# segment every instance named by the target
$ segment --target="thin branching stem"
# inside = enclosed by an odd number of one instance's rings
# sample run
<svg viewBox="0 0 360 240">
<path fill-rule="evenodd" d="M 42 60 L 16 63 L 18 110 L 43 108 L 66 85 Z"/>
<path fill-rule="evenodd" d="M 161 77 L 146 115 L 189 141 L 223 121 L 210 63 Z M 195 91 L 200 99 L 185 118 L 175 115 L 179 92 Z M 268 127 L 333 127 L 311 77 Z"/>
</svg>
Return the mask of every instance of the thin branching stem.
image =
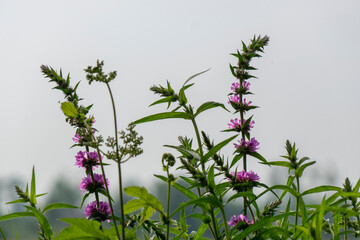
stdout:
<svg viewBox="0 0 360 240">
<path fill-rule="evenodd" d="M 116 148 L 116 154 L 118 170 L 119 186 L 120 207 L 121 217 L 122 234 L 122 238 L 125 239 L 125 222 L 124 211 L 123 204 L 124 206 L 123 195 L 122 179 L 121 168 L 121 160 L 119 154 L 118 134 L 117 122 L 116 111 L 113 95 L 110 87 L 109 83 L 106 82 L 106 85 L 108 89 L 110 96 L 112 104 L 114 119 L 115 136 Z"/>
</svg>

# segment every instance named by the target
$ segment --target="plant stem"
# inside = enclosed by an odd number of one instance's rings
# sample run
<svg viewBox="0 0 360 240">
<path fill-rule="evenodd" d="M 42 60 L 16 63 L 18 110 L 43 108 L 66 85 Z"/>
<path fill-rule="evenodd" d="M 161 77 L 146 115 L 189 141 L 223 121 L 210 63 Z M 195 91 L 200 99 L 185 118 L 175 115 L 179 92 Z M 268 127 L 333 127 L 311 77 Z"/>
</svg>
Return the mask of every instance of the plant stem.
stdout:
<svg viewBox="0 0 360 240">
<path fill-rule="evenodd" d="M 298 222 L 298 218 L 299 204 L 299 195 L 298 197 L 297 195 L 296 202 L 296 208 L 295 223 L 295 229 L 296 227 Z M 299 177 L 296 177 L 297 185 L 297 190 L 298 196 L 300 193 L 300 188 Z"/>
<path fill-rule="evenodd" d="M 170 219 L 169 217 L 170 213 L 170 193 L 171 187 L 170 189 L 171 183 L 169 180 L 169 164 L 167 167 L 168 186 L 167 187 L 167 214 L 166 216 L 167 220 L 166 225 L 167 223 L 167 231 L 166 240 L 170 239 L 169 238 Z"/>
<path fill-rule="evenodd" d="M 224 208 L 222 207 L 220 208 L 222 215 L 224 224 L 226 239 L 230 239 L 229 232 L 228 233 L 228 228 L 226 216 L 224 210 Z"/>
<path fill-rule="evenodd" d="M 105 171 L 103 165 L 103 164 L 99 147 L 96 148 L 97 152 L 99 158 L 101 171 L 104 179 L 105 187 L 107 194 L 108 199 L 111 212 L 114 225 L 115 229 L 115 230 L 117 234 L 118 239 L 120 240 L 120 234 L 119 234 L 116 222 L 116 218 L 115 217 L 111 199 L 108 185 L 106 180 Z"/>
<path fill-rule="evenodd" d="M 203 152 L 200 135 L 196 122 L 194 117 L 191 119 L 195 132 L 198 144 L 200 157 L 200 161 L 203 173 L 206 177 L 206 173 L 205 164 L 202 160 L 203 156 Z M 210 214 L 212 219 L 213 225 L 214 228 L 212 232 L 215 239 L 218 239 L 217 232 L 217 225 L 213 207 L 211 205 Z M 199 193 L 200 195 L 201 194 L 200 190 L 199 189 Z M 206 190 L 209 191 L 209 189 Z M 210 224 L 209 225 L 210 227 Z"/>
<path fill-rule="evenodd" d="M 116 153 L 118 169 L 119 185 L 120 208 L 121 216 L 122 236 L 122 238 L 125 240 L 125 224 L 124 211 L 123 204 L 124 206 L 122 187 L 122 183 L 121 164 L 121 160 L 119 157 L 119 153 L 118 134 L 117 121 L 116 114 L 116 110 L 114 100 L 111 89 L 109 83 L 106 83 L 110 96 L 112 104 L 114 119 L 115 136 L 116 148 Z"/>
</svg>

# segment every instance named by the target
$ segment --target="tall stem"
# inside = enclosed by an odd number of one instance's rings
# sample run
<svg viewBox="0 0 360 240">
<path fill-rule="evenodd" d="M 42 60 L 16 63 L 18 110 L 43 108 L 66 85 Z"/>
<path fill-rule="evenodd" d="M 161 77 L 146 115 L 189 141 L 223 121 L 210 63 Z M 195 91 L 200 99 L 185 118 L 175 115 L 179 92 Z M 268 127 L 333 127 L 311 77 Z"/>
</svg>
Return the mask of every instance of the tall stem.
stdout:
<svg viewBox="0 0 360 240">
<path fill-rule="evenodd" d="M 202 169 L 203 174 L 207 175 L 206 174 L 205 164 L 202 160 L 203 156 L 203 152 L 200 135 L 196 122 L 194 118 L 191 119 L 194 128 L 198 144 L 200 156 L 200 161 Z M 211 206 L 210 214 L 212 219 L 214 229 L 213 230 L 213 234 L 216 240 L 217 239 L 218 239 L 217 233 L 218 233 L 217 229 L 217 225 L 214 213 L 213 207 Z M 199 194 L 201 195 L 201 193 L 199 189 L 198 190 Z M 208 192 L 208 189 L 207 190 Z M 210 227 L 210 224 L 209 225 Z"/>
<path fill-rule="evenodd" d="M 167 167 L 168 186 L 167 187 L 167 217 L 166 215 L 167 221 L 166 223 L 167 227 L 167 231 L 166 240 L 170 239 L 169 238 L 170 219 L 169 217 L 170 215 L 170 190 L 171 182 L 169 180 L 169 164 Z"/>
<path fill-rule="evenodd" d="M 118 168 L 119 186 L 120 207 L 121 217 L 122 234 L 122 238 L 125 239 L 125 224 L 124 211 L 123 204 L 124 206 L 122 187 L 122 183 L 121 164 L 121 160 L 119 156 L 119 152 L 118 135 L 117 121 L 116 114 L 116 110 L 114 101 L 111 89 L 108 83 L 106 83 L 111 99 L 113 111 L 114 119 L 115 136 L 116 150 L 116 155 Z"/>
<path fill-rule="evenodd" d="M 296 202 L 296 208 L 295 223 L 295 227 L 297 226 L 298 220 L 299 203 L 299 195 L 298 197 L 297 195 Z M 297 185 L 297 190 L 298 196 L 300 193 L 300 188 L 299 177 L 296 177 Z"/>
</svg>

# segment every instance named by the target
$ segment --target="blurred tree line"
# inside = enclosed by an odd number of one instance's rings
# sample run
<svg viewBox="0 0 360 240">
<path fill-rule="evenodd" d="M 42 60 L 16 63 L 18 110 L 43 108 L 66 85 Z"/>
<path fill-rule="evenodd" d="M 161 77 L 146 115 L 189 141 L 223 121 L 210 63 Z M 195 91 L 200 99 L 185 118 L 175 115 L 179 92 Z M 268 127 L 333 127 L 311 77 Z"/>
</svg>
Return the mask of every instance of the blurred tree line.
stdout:
<svg viewBox="0 0 360 240">
<path fill-rule="evenodd" d="M 72 204 L 79 207 L 83 196 L 75 183 L 64 177 L 59 176 L 54 182 L 53 186 L 49 188 L 48 194 L 39 198 L 38 206 L 41 207 L 54 202 L 62 202 Z M 36 219 L 30 218 L 22 218 L 0 222 L 0 225 L 7 239 L 37 239 L 37 232 L 38 228 Z M 18 185 L 25 190 L 27 180 L 21 179 L 13 179 L 0 179 L 0 216 L 10 213 L 24 211 L 24 209 L 21 204 L 6 205 L 5 203 L 14 200 L 18 198 L 14 190 L 14 186 Z M 86 203 L 85 203 L 82 209 L 71 209 L 53 210 L 46 213 L 46 216 L 50 222 L 54 233 L 57 233 L 68 225 L 59 220 L 62 218 L 81 218 L 85 217 L 83 213 Z M 165 208 L 166 202 L 167 188 L 165 183 L 154 177 L 152 188 L 147 190 L 160 200 Z M 277 168 L 271 168 L 269 177 L 270 181 L 265 183 L 269 186 L 281 183 L 287 179 L 287 173 Z M 172 213 L 178 207 L 180 203 L 187 201 L 187 198 L 174 188 L 171 188 L 171 204 L 170 208 Z M 239 214 L 241 210 L 237 202 L 232 202 L 226 210 L 227 217 Z M 196 231 L 202 222 L 192 218 L 188 218 L 187 221 L 190 226 L 189 231 Z M 336 179 L 329 173 L 324 172 L 319 176 L 329 184 L 335 184 Z M 309 175 L 307 185 L 314 185 L 318 184 L 319 174 L 314 172 Z M 117 198 L 118 194 L 114 185 L 112 194 L 115 201 L 114 207 L 116 214 L 119 214 L 119 202 Z M 268 203 L 276 199 L 270 193 L 257 203 L 261 205 Z M 185 210 L 188 215 L 194 209 L 188 208 Z M 141 186 L 141 183 L 136 183 L 132 182 L 127 185 L 136 185 Z M 125 193 L 125 202 L 130 199 Z M 174 218 L 179 220 L 179 213 Z M 195 208 L 194 212 L 198 211 Z M 312 199 L 316 201 L 319 199 Z"/>
</svg>

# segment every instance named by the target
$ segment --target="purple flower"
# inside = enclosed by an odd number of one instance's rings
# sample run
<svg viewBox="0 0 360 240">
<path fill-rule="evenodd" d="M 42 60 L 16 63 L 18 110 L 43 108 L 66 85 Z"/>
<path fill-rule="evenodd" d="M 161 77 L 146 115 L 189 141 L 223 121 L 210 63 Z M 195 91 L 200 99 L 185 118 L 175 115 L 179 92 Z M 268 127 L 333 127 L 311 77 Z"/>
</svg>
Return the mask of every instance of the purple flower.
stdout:
<svg viewBox="0 0 360 240">
<path fill-rule="evenodd" d="M 95 151 L 93 152 L 79 151 L 75 157 L 76 158 L 76 162 L 75 164 L 76 166 L 85 168 L 87 170 L 94 169 L 94 167 L 97 167 L 99 162 L 99 158 L 97 152 Z"/>
<path fill-rule="evenodd" d="M 87 215 L 87 219 L 95 219 L 103 221 L 107 220 L 109 223 L 109 216 L 111 213 L 111 211 L 108 203 L 103 201 L 99 202 L 99 207 L 97 207 L 97 202 L 95 201 L 93 201 L 86 206 L 84 214 Z"/>
<path fill-rule="evenodd" d="M 85 119 L 88 120 L 91 126 L 94 125 L 94 124 L 96 121 L 94 117 L 94 116 L 91 115 L 87 118 Z"/>
<path fill-rule="evenodd" d="M 242 221 L 246 223 L 248 225 L 250 225 L 254 223 L 253 221 L 249 221 L 246 216 L 245 216 L 241 214 L 239 215 L 233 215 L 235 216 L 231 217 L 229 223 L 228 221 L 228 225 L 233 226 L 231 227 L 237 226 L 235 225 L 239 222 L 243 222 Z"/>
<path fill-rule="evenodd" d="M 244 80 L 242 85 L 243 89 L 246 89 L 244 90 L 249 91 L 250 85 L 250 83 Z"/>
<path fill-rule="evenodd" d="M 74 137 L 75 138 L 72 138 L 75 143 L 80 143 L 82 137 L 81 137 L 77 132 Z"/>
<path fill-rule="evenodd" d="M 240 122 L 242 121 L 236 118 L 232 120 L 229 121 L 232 123 L 228 123 L 229 128 L 232 129 L 233 129 L 239 132 L 241 131 L 242 126 L 246 121 L 244 118 L 243 123 L 243 124 Z M 249 124 L 248 129 L 245 129 L 245 131 L 249 132 L 252 127 L 253 129 L 255 122 L 253 121 L 252 120 Z"/>
<path fill-rule="evenodd" d="M 88 193 L 92 193 L 94 192 L 98 189 L 101 188 L 105 188 L 105 184 L 104 179 L 102 174 L 96 174 L 95 172 L 94 177 L 94 182 L 92 179 L 90 175 L 88 175 L 82 179 L 82 181 L 80 184 L 79 189 L 83 191 L 81 192 L 84 193 L 86 191 L 90 192 Z M 109 186 L 109 182 L 106 178 L 107 186 Z"/>
<path fill-rule="evenodd" d="M 254 138 L 250 138 L 252 139 L 249 141 L 247 141 L 242 138 L 241 140 L 238 140 L 239 144 L 234 143 L 235 148 L 239 150 L 239 151 L 250 152 L 255 152 L 260 148 L 258 147 L 260 143 Z"/>
<path fill-rule="evenodd" d="M 248 172 L 247 172 L 244 170 L 241 171 L 236 173 L 236 177 L 235 181 L 238 182 L 251 182 L 260 180 L 260 177 L 255 173 L 251 170 Z M 231 175 L 235 176 L 235 171 L 234 173 L 232 170 Z"/>
<path fill-rule="evenodd" d="M 231 89 L 234 93 L 237 93 L 238 92 L 240 88 L 240 84 L 237 82 L 236 82 L 232 84 Z"/>
<path fill-rule="evenodd" d="M 230 98 L 229 105 L 231 101 L 232 102 L 238 104 L 240 103 L 240 97 L 237 95 L 231 95 Z"/>
<path fill-rule="evenodd" d="M 243 104 L 245 107 L 249 107 L 252 106 L 252 101 L 247 102 L 245 98 L 243 100 Z"/>
</svg>

